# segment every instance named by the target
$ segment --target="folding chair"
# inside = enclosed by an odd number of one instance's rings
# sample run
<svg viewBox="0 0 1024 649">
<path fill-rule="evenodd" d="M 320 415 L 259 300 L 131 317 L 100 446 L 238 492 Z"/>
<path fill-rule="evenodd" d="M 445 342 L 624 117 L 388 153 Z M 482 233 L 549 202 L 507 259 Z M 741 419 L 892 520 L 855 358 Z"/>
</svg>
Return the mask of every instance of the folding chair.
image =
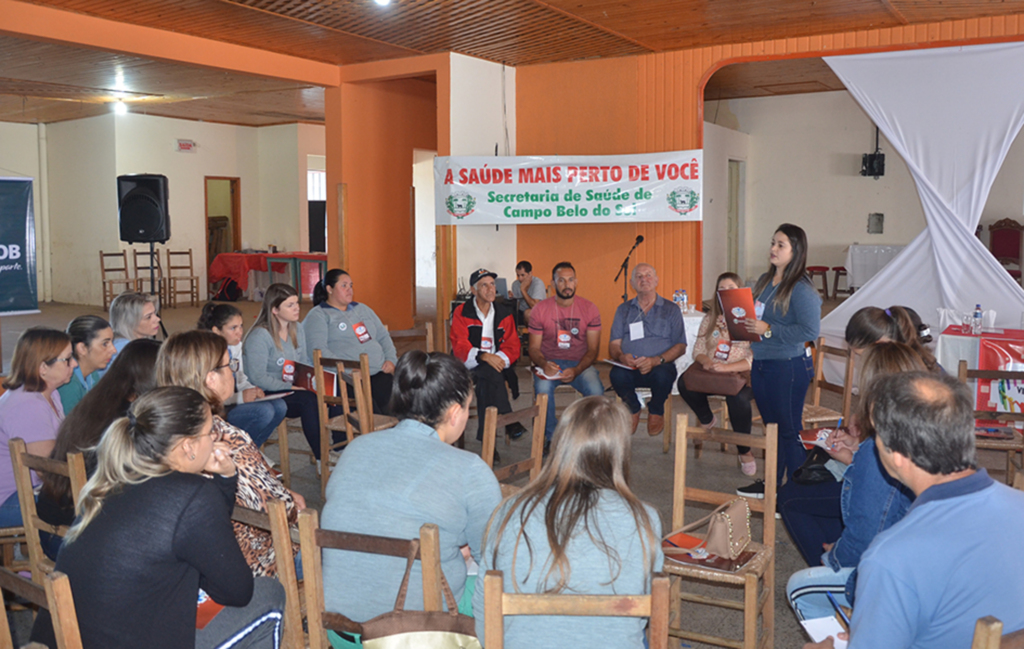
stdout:
<svg viewBox="0 0 1024 649">
<path fill-rule="evenodd" d="M 764 435 L 742 434 L 715 428 L 708 432 L 701 426 L 690 426 L 687 415 L 679 414 L 676 420 L 677 441 L 675 453 L 672 529 L 676 530 L 684 526 L 684 515 L 687 502 L 699 502 L 717 506 L 734 500 L 737 495 L 686 487 L 687 438 L 765 449 L 765 498 L 761 500 L 748 499 L 750 510 L 763 513 L 762 543 L 750 543 L 747 550 L 753 554 L 736 572 L 721 571 L 666 559 L 663 571 L 672 577 L 672 599 L 677 607 L 674 617 L 676 625 L 670 628 L 668 633 L 674 637 L 718 646 L 750 649 L 773 646 L 774 620 L 774 562 L 777 461 L 777 424 L 766 424 Z M 743 611 L 743 636 L 738 640 L 681 629 L 684 620 L 695 618 L 682 616 L 682 601 Z M 744 597 L 740 600 L 683 591 L 683 580 L 742 588 Z M 757 634 L 759 616 L 762 620 L 761 637 Z"/>
<path fill-rule="evenodd" d="M 805 403 L 803 411 L 803 424 L 808 427 L 843 420 L 848 420 L 851 411 L 854 364 L 852 350 L 834 347 L 825 344 L 825 340 L 822 336 L 817 342 L 814 349 L 814 378 L 811 385 L 812 395 L 811 403 Z M 824 379 L 824 359 L 826 355 L 838 356 L 844 360 L 844 385 L 840 386 L 829 383 Z M 823 390 L 843 395 L 841 411 L 830 409 L 820 405 L 821 394 Z"/>
<path fill-rule="evenodd" d="M 311 649 L 329 649 L 326 629 L 353 634 L 362 634 L 362 626 L 338 612 L 326 611 L 324 600 L 322 563 L 322 549 L 334 549 L 405 558 L 420 559 L 422 568 L 424 603 L 424 611 L 442 611 L 441 567 L 439 553 L 439 532 L 436 524 L 424 524 L 420 529 L 420 538 L 410 540 L 325 530 L 319 527 L 319 515 L 315 509 L 306 509 L 299 513 L 299 532 L 303 550 L 304 592 Z M 400 584 L 393 584 L 396 591 Z"/>
<path fill-rule="evenodd" d="M 976 449 L 985 450 L 1001 451 L 1006 453 L 1006 484 L 1013 484 L 1015 474 L 1024 469 L 1024 437 L 1019 429 L 1013 428 L 1013 438 L 1008 440 L 992 439 L 976 437 Z M 966 360 L 960 360 L 958 368 L 958 378 L 960 382 L 965 384 L 970 380 L 1003 380 L 1024 381 L 1024 372 L 984 370 L 968 370 Z M 993 420 L 1004 422 L 1019 422 L 1024 421 L 1024 413 L 1017 413 L 977 410 L 973 412 L 976 419 Z M 1017 459 L 1017 453 L 1021 454 L 1020 460 Z"/>
<path fill-rule="evenodd" d="M 47 609 L 50 613 L 58 649 L 83 649 L 76 612 L 68 577 L 64 573 L 56 572 L 48 574 L 42 586 L 4 568 L 0 568 L 0 590 L 8 592 L 39 608 Z M 0 615 L 0 649 L 15 649 L 6 613 Z M 22 649 L 46 649 L 43 644 L 31 643 Z"/>
<path fill-rule="evenodd" d="M 532 420 L 531 454 L 527 459 L 494 470 L 496 479 L 502 483 L 522 476 L 527 470 L 531 481 L 539 475 L 542 465 L 547 402 L 547 395 L 538 395 L 532 407 L 498 416 L 497 408 L 493 406 L 487 408 L 485 414 L 482 451 L 481 456 L 489 468 L 493 468 L 497 429 L 513 423 L 521 423 L 528 426 Z M 511 440 L 506 433 L 505 440 L 506 446 L 510 446 Z M 504 495 L 510 486 L 503 484 L 502 487 Z"/>
<path fill-rule="evenodd" d="M 191 248 L 186 251 L 166 251 L 167 259 L 167 289 L 168 307 L 177 308 L 177 295 L 188 295 L 190 306 L 199 306 L 199 276 L 194 272 L 193 263 L 193 252 Z M 188 288 L 182 289 L 178 288 L 181 282 L 185 282 Z"/>
<path fill-rule="evenodd" d="M 484 577 L 485 634 L 484 645 L 489 649 L 504 649 L 504 617 L 530 615 L 628 617 L 650 617 L 649 646 L 653 649 L 667 649 L 669 630 L 669 579 L 663 574 L 655 574 L 652 579 L 650 595 L 582 595 L 505 593 L 502 571 L 490 570 Z"/>
<path fill-rule="evenodd" d="M 25 441 L 19 437 L 9 440 L 9 447 L 19 499 L 29 556 L 29 568 L 34 582 L 43 586 L 44 575 L 53 572 L 54 562 L 44 555 L 39 535 L 40 531 L 64 537 L 68 531 L 68 526 L 56 526 L 44 521 L 38 516 L 34 491 L 30 471 L 54 473 L 70 478 L 73 501 L 77 508 L 81 490 L 87 481 L 87 477 L 83 455 L 79 453 L 69 453 L 67 462 L 29 454 Z"/>
<path fill-rule="evenodd" d="M 1003 626 L 1002 622 L 991 615 L 977 619 L 971 649 L 1024 649 L 1024 630 L 1020 630 L 1007 635 L 1002 634 Z"/>
<path fill-rule="evenodd" d="M 128 264 L 126 251 L 122 250 L 115 253 L 106 253 L 99 250 L 101 272 L 103 307 L 105 311 L 109 309 L 110 302 L 119 294 L 124 291 L 133 291 L 138 289 L 137 280 L 131 276 Z M 121 290 L 115 289 L 120 285 L 124 285 Z"/>
</svg>

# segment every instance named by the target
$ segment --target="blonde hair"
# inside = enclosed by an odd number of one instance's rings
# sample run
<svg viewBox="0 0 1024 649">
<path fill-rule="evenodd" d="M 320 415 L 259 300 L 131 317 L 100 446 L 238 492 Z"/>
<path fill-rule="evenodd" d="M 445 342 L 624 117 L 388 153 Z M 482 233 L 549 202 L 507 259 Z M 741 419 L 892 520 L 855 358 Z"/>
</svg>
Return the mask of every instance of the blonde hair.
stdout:
<svg viewBox="0 0 1024 649">
<path fill-rule="evenodd" d="M 227 352 L 227 345 L 225 339 L 209 330 L 191 330 L 174 334 L 163 343 L 158 356 L 155 369 L 157 385 L 187 387 L 203 395 L 211 406 L 216 414 L 220 414 L 222 407 L 221 398 L 206 385 L 207 375 L 216 369 Z"/>
<path fill-rule="evenodd" d="M 273 309 L 279 308 L 282 303 L 291 297 L 299 295 L 295 289 L 289 285 L 281 283 L 270 284 L 265 294 L 260 311 L 255 322 L 246 335 L 246 339 L 255 329 L 262 328 L 268 331 L 277 349 L 282 350 L 281 340 L 278 334 L 281 321 L 273 313 Z M 298 327 L 296 322 L 288 322 L 289 336 L 293 347 L 298 347 Z"/>
<path fill-rule="evenodd" d="M 861 423 L 870 421 L 870 413 L 866 411 L 869 399 L 865 398 L 876 379 L 895 374 L 920 371 L 927 371 L 927 363 L 913 347 L 905 343 L 886 341 L 870 345 L 860 361 L 859 390 L 861 397 L 857 416 Z M 869 426 L 861 426 L 861 439 L 865 438 L 869 432 Z"/>
<path fill-rule="evenodd" d="M 631 416 L 624 405 L 610 398 L 595 396 L 577 400 L 564 413 L 554 433 L 549 460 L 536 479 L 514 496 L 501 519 L 492 516 L 484 539 L 490 536 L 491 527 L 496 524 L 493 561 L 497 562 L 498 548 L 511 520 L 517 515 L 520 524 L 513 545 L 512 581 L 518 588 L 516 549 L 524 541 L 530 557 L 527 574 L 534 569 L 535 559 L 530 541 L 525 532 L 526 521 L 541 507 L 552 556 L 539 558 L 542 566 L 550 566 L 539 582 L 545 593 L 560 593 L 567 588 L 571 573 L 567 552 L 571 540 L 583 532 L 607 555 L 611 564 L 617 564 L 615 578 L 622 566 L 617 549 L 607 544 L 596 526 L 596 509 L 602 490 L 611 490 L 617 493 L 632 512 L 638 536 L 642 537 L 643 561 L 649 573 L 653 572 L 658 539 L 644 505 L 628 487 L 631 431 Z"/>
<path fill-rule="evenodd" d="M 116 419 L 107 429 L 97 447 L 97 469 L 83 489 L 77 509 L 78 519 L 65 536 L 66 544 L 74 541 L 99 513 L 106 498 L 126 485 L 139 484 L 153 478 L 169 474 L 173 470 L 167 462 L 167 455 L 181 439 L 200 435 L 212 412 L 204 396 L 193 390 L 182 387 L 165 387 L 152 390 L 135 401 L 129 409 L 127 416 Z"/>
<path fill-rule="evenodd" d="M 135 332 L 142 318 L 143 311 L 145 304 L 156 304 L 155 298 L 150 295 L 132 291 L 125 291 L 114 298 L 109 307 L 111 327 L 116 337 L 132 340 L 138 337 Z"/>
</svg>

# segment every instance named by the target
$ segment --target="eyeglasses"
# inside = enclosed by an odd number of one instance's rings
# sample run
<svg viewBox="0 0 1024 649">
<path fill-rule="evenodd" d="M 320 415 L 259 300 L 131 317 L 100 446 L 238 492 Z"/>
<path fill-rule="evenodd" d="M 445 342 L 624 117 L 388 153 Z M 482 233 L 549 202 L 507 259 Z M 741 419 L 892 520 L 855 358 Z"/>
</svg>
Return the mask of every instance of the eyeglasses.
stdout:
<svg viewBox="0 0 1024 649">
<path fill-rule="evenodd" d="M 217 372 L 225 368 L 231 368 L 232 365 L 230 361 L 228 364 L 225 364 L 217 366 L 210 371 L 214 372 Z"/>
<path fill-rule="evenodd" d="M 70 362 L 75 358 L 72 355 L 67 357 L 60 357 L 52 359 L 46 362 L 46 364 L 52 366 L 58 363 L 62 362 L 69 366 L 70 366 Z"/>
</svg>

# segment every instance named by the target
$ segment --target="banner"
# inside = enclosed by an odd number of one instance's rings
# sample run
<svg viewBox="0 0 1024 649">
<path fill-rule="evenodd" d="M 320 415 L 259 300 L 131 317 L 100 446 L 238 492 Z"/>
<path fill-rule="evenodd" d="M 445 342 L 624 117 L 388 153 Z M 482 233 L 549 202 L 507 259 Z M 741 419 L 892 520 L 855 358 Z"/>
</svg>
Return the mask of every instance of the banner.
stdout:
<svg viewBox="0 0 1024 649">
<path fill-rule="evenodd" d="M 475 157 L 436 157 L 434 161 L 436 225 L 607 223 L 614 222 L 701 221 L 702 177 L 702 150 L 674 152 L 613 156 Z"/>
<path fill-rule="evenodd" d="M 37 294 L 32 180 L 27 178 L 0 178 L 0 315 L 11 315 L 38 311 Z"/>
</svg>

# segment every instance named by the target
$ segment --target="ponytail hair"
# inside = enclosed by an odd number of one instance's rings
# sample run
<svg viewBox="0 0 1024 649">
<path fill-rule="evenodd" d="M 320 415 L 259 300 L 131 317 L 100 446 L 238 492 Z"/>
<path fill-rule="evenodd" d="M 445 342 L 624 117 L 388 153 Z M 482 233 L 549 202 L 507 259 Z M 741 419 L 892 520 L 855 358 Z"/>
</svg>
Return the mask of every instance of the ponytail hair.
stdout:
<svg viewBox="0 0 1024 649">
<path fill-rule="evenodd" d="M 78 360 L 77 344 L 82 343 L 88 348 L 92 342 L 102 331 L 112 327 L 109 323 L 101 317 L 93 315 L 83 315 L 75 318 L 67 325 L 66 332 L 71 340 L 73 356 Z"/>
<path fill-rule="evenodd" d="M 199 436 L 212 414 L 204 396 L 193 390 L 182 387 L 166 387 L 156 389 L 144 395 L 133 403 L 125 417 L 118 418 L 107 428 L 97 448 L 97 469 L 83 489 L 77 511 L 78 519 L 68 532 L 64 543 L 72 543 L 100 512 L 104 501 L 110 494 L 128 485 L 139 484 L 153 478 L 169 474 L 173 470 L 167 462 L 167 456 L 182 438 Z"/>
<path fill-rule="evenodd" d="M 925 345 L 932 340 L 929 329 L 922 321 L 918 313 L 909 307 L 901 306 L 892 306 L 887 310 L 892 316 L 896 325 L 898 335 L 894 340 L 904 343 L 912 349 L 921 357 L 927 370 L 934 372 L 938 365 L 933 353 Z"/>
<path fill-rule="evenodd" d="M 208 302 L 204 306 L 197 322 L 197 329 L 210 330 L 214 328 L 222 330 L 229 321 L 236 316 L 241 317 L 242 313 L 238 308 L 231 304 L 223 303 Z"/>
<path fill-rule="evenodd" d="M 329 296 L 326 287 L 334 287 L 338 280 L 343 276 L 349 275 L 345 270 L 336 268 L 328 271 L 322 280 L 317 282 L 313 290 L 312 298 L 313 306 L 317 306 L 328 299 Z"/>
</svg>

